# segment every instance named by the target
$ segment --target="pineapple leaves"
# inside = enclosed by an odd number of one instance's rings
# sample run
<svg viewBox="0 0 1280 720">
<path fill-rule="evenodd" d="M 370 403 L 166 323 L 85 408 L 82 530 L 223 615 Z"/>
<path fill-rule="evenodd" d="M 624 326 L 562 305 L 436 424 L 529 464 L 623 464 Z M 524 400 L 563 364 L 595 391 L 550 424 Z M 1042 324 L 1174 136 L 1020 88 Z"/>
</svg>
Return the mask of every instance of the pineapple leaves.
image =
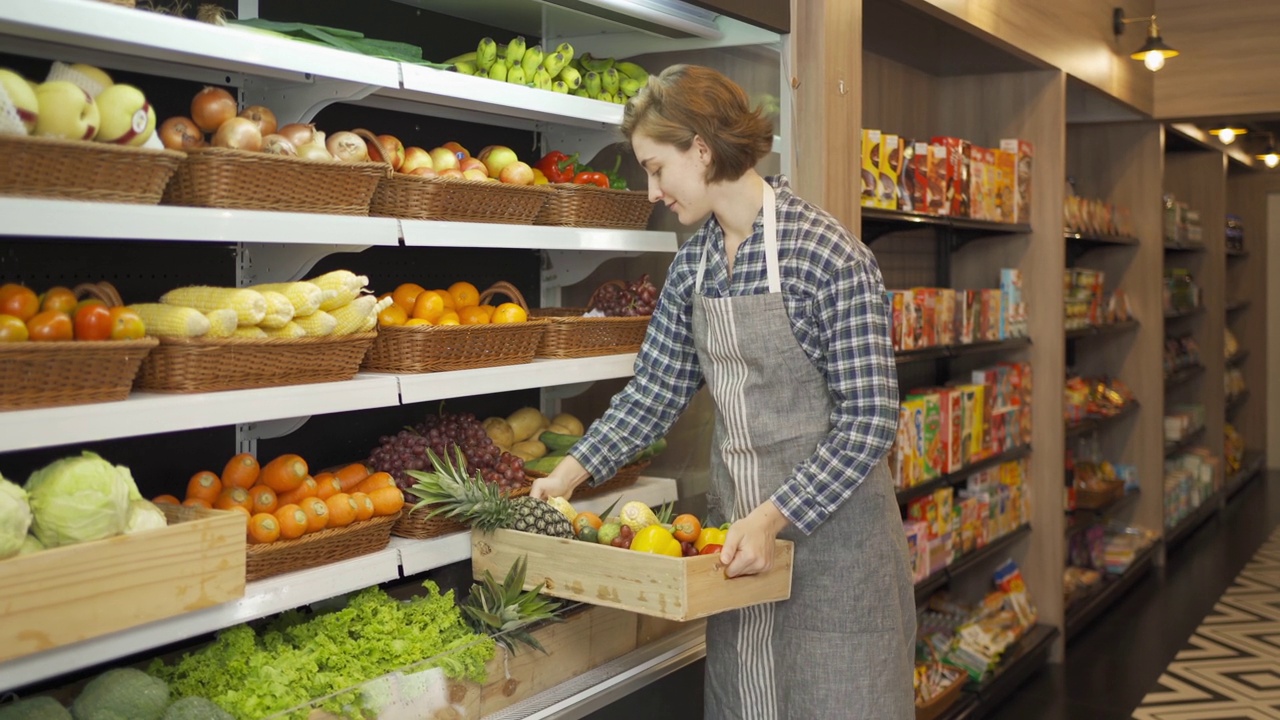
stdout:
<svg viewBox="0 0 1280 720">
<path fill-rule="evenodd" d="M 528 558 L 522 556 L 509 570 L 501 584 L 487 570 L 481 581 L 472 585 L 470 595 L 460 606 L 476 631 L 491 635 L 498 643 L 514 654 L 519 643 L 545 653 L 545 648 L 526 630 L 529 626 L 543 621 L 560 622 L 561 604 L 540 595 L 543 583 L 528 591 L 524 590 Z"/>
</svg>

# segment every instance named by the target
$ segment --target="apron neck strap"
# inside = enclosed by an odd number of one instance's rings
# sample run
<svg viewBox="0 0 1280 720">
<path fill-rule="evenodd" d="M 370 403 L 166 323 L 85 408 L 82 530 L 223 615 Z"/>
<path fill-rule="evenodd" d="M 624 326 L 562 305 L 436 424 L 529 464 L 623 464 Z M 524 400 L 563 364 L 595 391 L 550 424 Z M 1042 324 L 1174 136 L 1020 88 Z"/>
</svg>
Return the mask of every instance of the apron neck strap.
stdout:
<svg viewBox="0 0 1280 720">
<path fill-rule="evenodd" d="M 766 179 L 762 185 L 762 194 L 763 236 L 769 293 L 781 293 L 780 266 L 778 255 L 776 193 Z M 704 246 L 700 259 L 695 284 L 695 291 L 701 293 L 706 266 L 708 242 Z"/>
</svg>

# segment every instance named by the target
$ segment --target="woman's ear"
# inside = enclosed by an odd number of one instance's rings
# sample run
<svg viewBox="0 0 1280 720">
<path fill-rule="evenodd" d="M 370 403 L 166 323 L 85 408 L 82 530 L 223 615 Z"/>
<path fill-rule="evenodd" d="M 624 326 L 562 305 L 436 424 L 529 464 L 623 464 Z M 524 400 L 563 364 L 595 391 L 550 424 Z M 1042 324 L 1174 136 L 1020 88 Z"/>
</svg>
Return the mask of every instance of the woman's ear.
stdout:
<svg viewBox="0 0 1280 720">
<path fill-rule="evenodd" d="M 709 146 L 700 135 L 695 135 L 693 139 L 692 149 L 695 150 L 697 159 L 705 166 L 709 166 L 712 162 L 712 153 Z"/>
</svg>

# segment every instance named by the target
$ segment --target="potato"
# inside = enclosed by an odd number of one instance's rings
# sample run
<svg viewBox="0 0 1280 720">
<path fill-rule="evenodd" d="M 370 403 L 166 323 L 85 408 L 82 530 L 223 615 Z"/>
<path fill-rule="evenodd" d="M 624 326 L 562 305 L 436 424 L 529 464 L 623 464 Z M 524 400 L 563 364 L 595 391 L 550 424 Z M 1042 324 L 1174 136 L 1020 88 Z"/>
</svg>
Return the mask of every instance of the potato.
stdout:
<svg viewBox="0 0 1280 720">
<path fill-rule="evenodd" d="M 484 420 L 482 425 L 486 433 L 489 437 L 500 449 L 507 450 L 516 442 L 514 435 L 514 431 L 506 419 L 498 417 L 491 417 Z"/>
<path fill-rule="evenodd" d="M 541 432 L 545 418 L 537 408 L 525 407 L 516 411 L 506 418 L 512 430 L 515 444 L 533 437 Z"/>
<path fill-rule="evenodd" d="M 584 435 L 584 424 L 576 417 L 568 413 L 562 413 L 551 419 L 551 426 L 559 425 L 567 429 L 563 434 L 576 435 Z"/>
<path fill-rule="evenodd" d="M 525 459 L 530 459 L 524 457 L 527 455 L 534 459 L 540 458 L 546 455 L 548 451 L 546 446 L 538 440 L 527 440 L 515 443 L 512 447 L 511 452 Z"/>
</svg>

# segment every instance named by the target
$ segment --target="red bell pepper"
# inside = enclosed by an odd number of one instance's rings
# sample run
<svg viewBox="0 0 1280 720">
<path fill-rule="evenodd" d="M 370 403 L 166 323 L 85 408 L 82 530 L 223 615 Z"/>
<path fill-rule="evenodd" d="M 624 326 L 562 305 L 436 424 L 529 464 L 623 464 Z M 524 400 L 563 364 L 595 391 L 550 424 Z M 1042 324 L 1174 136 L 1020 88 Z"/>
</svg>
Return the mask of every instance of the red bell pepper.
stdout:
<svg viewBox="0 0 1280 720">
<path fill-rule="evenodd" d="M 592 184 L 602 188 L 608 189 L 610 186 L 608 177 L 604 173 L 593 171 L 585 171 L 577 173 L 573 179 L 573 184 Z"/>
<path fill-rule="evenodd" d="M 572 157 L 560 151 L 552 151 L 545 155 L 536 163 L 535 167 L 543 172 L 550 183 L 572 183 L 576 173 L 575 165 L 579 156 L 576 152 Z"/>
</svg>

